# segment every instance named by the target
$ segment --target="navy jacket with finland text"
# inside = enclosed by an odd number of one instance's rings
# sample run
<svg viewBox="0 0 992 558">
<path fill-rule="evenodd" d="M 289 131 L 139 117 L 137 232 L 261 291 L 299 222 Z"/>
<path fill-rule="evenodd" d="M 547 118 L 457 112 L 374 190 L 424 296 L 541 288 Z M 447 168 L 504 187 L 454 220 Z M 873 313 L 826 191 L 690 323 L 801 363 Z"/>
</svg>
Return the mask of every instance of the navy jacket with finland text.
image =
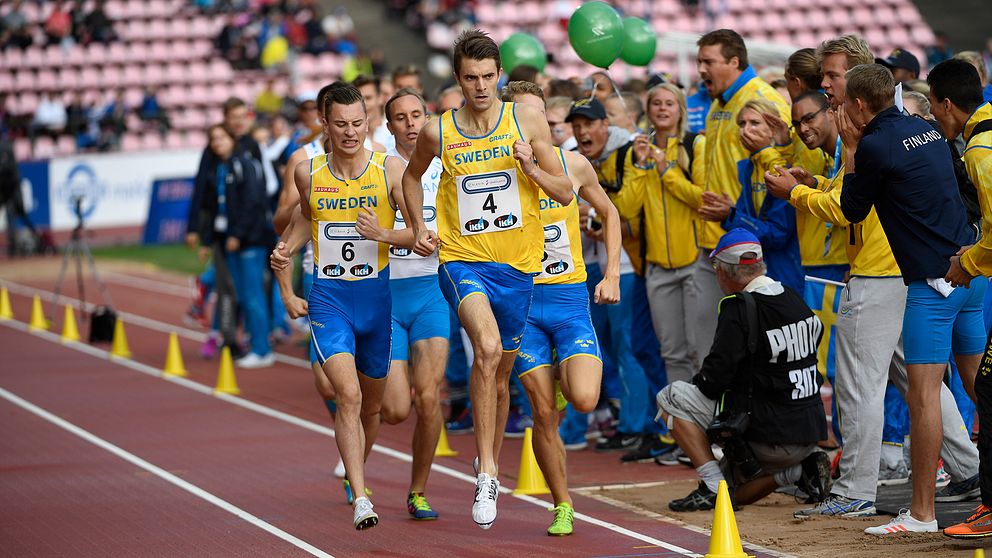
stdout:
<svg viewBox="0 0 992 558">
<path fill-rule="evenodd" d="M 949 267 L 949 258 L 955 255 L 962 246 L 973 243 L 975 237 L 969 230 L 965 209 L 960 198 L 949 151 L 941 134 L 922 119 L 904 115 L 896 107 L 890 107 L 877 114 L 866 126 L 855 155 L 855 172 L 845 175 L 840 207 L 846 218 L 853 223 L 863 221 L 874 205 L 906 284 L 930 278 L 944 278 Z"/>
</svg>

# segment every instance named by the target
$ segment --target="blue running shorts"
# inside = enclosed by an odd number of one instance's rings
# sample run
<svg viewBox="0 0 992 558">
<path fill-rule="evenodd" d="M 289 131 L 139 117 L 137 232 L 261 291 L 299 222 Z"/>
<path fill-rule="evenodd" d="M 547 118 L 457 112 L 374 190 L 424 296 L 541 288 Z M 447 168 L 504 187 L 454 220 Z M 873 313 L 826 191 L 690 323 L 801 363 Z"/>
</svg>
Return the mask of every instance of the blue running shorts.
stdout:
<svg viewBox="0 0 992 558">
<path fill-rule="evenodd" d="M 985 335 L 983 311 L 983 302 L 988 283 L 980 280 L 972 281 L 970 288 L 955 288 L 947 298 L 940 294 L 924 280 L 909 283 L 903 325 L 903 340 L 906 364 L 931 364 L 946 363 L 950 355 L 972 355 L 984 353 L 985 348 Z"/>
<path fill-rule="evenodd" d="M 516 375 L 522 376 L 538 368 L 551 365 L 556 361 L 560 363 L 579 355 L 587 355 L 602 361 L 598 340 L 590 318 L 588 290 L 585 283 L 572 284 L 535 284 L 532 302 L 520 350 L 514 364 Z"/>
<path fill-rule="evenodd" d="M 471 296 L 482 295 L 487 297 L 499 329 L 503 351 L 512 352 L 519 348 L 525 327 L 534 286 L 532 276 L 506 264 L 487 262 L 464 262 L 459 261 L 442 263 L 439 268 L 439 283 L 443 294 L 449 305 L 457 311 L 462 301 Z"/>
<path fill-rule="evenodd" d="M 392 360 L 407 361 L 409 357 L 409 347 L 418 341 L 436 337 L 448 339 L 450 332 L 450 310 L 439 287 L 437 274 L 424 276 L 390 280 L 390 287 L 392 298 Z"/>
<path fill-rule="evenodd" d="M 387 267 L 377 278 L 352 281 L 325 279 L 315 279 L 308 301 L 312 340 L 317 354 L 317 362 L 322 366 L 332 356 L 345 353 L 354 355 L 357 371 L 372 379 L 385 379 L 389 368 L 391 332 L 391 300 Z"/>
</svg>

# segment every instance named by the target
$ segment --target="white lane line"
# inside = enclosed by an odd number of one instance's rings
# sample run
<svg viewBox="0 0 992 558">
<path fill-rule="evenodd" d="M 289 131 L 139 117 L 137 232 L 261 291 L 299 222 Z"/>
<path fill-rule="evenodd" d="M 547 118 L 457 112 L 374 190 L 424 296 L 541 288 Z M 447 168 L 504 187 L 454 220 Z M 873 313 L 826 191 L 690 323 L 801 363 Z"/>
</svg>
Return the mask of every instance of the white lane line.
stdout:
<svg viewBox="0 0 992 558">
<path fill-rule="evenodd" d="M 213 395 L 213 390 L 209 387 L 184 378 L 163 375 L 159 369 L 131 360 L 111 357 L 109 352 L 81 343 L 71 342 L 62 344 L 59 335 L 46 331 L 36 331 L 31 333 L 47 340 L 121 365 L 146 374 L 174 383 L 203 394 Z M 285 413 L 236 396 L 224 394 L 215 394 L 218 398 L 248 410 L 333 438 L 335 434 L 332 429 L 296 416 Z M 658 546 L 691 558 L 697 558 L 701 555 L 643 534 L 581 513 L 575 513 L 575 518 L 610 530 L 616 533 Z M 448 467 L 434 463 L 431 470 L 474 485 L 477 480 L 473 477 Z M 371 450 L 404 462 L 412 462 L 412 455 L 376 443 Z M 542 500 L 525 495 L 512 495 L 516 498 L 547 509 L 550 504 Z M 26 324 L 14 321 L 7 321 L 0 324 L 22 331 L 28 331 Z M 505 494 L 513 494 L 509 488 L 501 487 L 501 492 Z"/>
<path fill-rule="evenodd" d="M 262 520 L 248 512 L 117 446 L 72 423 L 65 420 L 1 387 L 0 388 L 0 397 L 17 406 L 136 466 L 141 468 L 207 502 L 226 511 L 314 556 L 324 558 L 333 558 L 333 556 L 294 536 Z"/>
<path fill-rule="evenodd" d="M 711 532 L 705 529 L 652 511 L 633 504 L 612 498 L 604 495 L 593 493 L 584 493 L 585 496 L 621 509 L 649 518 L 683 528 L 687 530 L 702 534 L 709 536 Z M 759 545 L 748 543 L 742 541 L 742 545 L 744 549 L 764 553 L 776 558 L 797 558 L 793 555 L 786 554 L 772 549 L 765 548 Z"/>
<path fill-rule="evenodd" d="M 185 287 L 175 284 L 158 281 L 147 277 L 130 275 L 105 270 L 99 272 L 101 279 L 107 282 L 142 290 L 181 297 L 189 300 L 195 291 L 189 287 Z"/>
<path fill-rule="evenodd" d="M 637 488 L 649 488 L 669 484 L 673 481 L 656 481 L 652 482 L 632 483 L 625 483 L 605 485 L 595 485 L 573 488 L 570 489 L 571 491 L 585 494 L 591 492 Z"/>
<path fill-rule="evenodd" d="M 178 325 L 165 322 L 126 312 L 115 310 L 120 318 L 127 324 L 132 324 L 152 330 L 168 334 L 174 332 L 181 337 L 202 343 L 208 338 L 207 334 Z M 62 295 L 57 298 L 53 292 L 23 285 L 4 280 L 0 284 L 7 287 L 11 293 L 18 294 L 29 297 L 37 295 L 46 302 L 56 302 L 71 305 L 78 310 L 92 311 L 96 305 L 89 302 L 85 303 L 85 308 L 80 300 Z M 273 351 L 276 360 L 291 365 L 310 369 L 310 364 L 307 360 Z"/>
</svg>

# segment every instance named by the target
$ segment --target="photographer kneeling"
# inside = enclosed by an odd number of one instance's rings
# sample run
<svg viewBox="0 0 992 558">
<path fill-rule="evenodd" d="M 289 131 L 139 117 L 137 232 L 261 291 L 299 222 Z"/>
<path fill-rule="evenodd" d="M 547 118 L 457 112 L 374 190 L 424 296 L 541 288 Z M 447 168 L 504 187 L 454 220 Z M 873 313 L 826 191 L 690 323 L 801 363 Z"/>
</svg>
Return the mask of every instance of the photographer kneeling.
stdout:
<svg viewBox="0 0 992 558">
<path fill-rule="evenodd" d="M 726 478 L 737 503 L 746 504 L 759 500 L 779 487 L 795 485 L 808 495 L 811 502 L 819 502 L 830 493 L 830 463 L 825 453 L 817 449 L 817 442 L 827 437 L 824 409 L 819 392 L 823 379 L 817 368 L 817 347 L 822 335 L 822 324 L 797 293 L 766 276 L 761 246 L 756 236 L 741 228 L 726 233 L 711 254 L 718 282 L 727 297 L 722 299 L 713 346 L 691 383 L 676 381 L 656 395 L 660 413 L 680 448 L 689 456 L 701 478 L 698 488 L 684 498 L 669 502 L 670 509 L 681 512 L 714 509 L 719 481 Z M 724 459 L 718 464 L 711 450 L 711 442 L 724 445 Z"/>
</svg>

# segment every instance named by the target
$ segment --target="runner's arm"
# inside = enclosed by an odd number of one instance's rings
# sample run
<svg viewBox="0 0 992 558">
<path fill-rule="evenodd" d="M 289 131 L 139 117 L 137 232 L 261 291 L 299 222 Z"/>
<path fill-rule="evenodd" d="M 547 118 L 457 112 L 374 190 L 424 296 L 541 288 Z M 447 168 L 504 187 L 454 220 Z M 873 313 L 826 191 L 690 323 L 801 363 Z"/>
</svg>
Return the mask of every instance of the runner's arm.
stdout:
<svg viewBox="0 0 992 558">
<path fill-rule="evenodd" d="M 273 218 L 273 223 L 276 233 L 280 235 L 288 234 L 287 229 L 292 221 L 292 217 L 299 203 L 299 193 L 295 181 L 295 171 L 298 164 L 303 161 L 307 160 L 306 151 L 302 148 L 298 148 L 290 157 L 283 172 L 283 182 L 278 201 L 278 205 Z"/>
<path fill-rule="evenodd" d="M 533 107 L 526 105 L 514 104 L 515 117 L 528 141 L 531 152 L 529 161 L 526 148 L 520 153 L 516 141 L 514 147 L 515 156 L 521 163 L 521 167 L 527 176 L 537 184 L 550 197 L 563 205 L 569 204 L 573 198 L 572 184 L 566 175 L 552 144 L 550 131 L 545 117 Z M 537 165 L 532 164 L 533 159 L 537 160 Z"/>
<path fill-rule="evenodd" d="M 414 250 L 418 255 L 427 256 L 437 249 L 438 243 L 436 234 L 426 227 L 423 216 L 423 200 L 422 177 L 435 157 L 440 155 L 440 131 L 439 120 L 429 120 L 422 129 L 409 162 L 402 176 L 401 184 L 403 204 L 398 204 L 404 220 L 412 231 L 414 236 Z"/>
<path fill-rule="evenodd" d="M 579 195 L 595 209 L 603 224 L 604 238 L 607 254 L 607 265 L 604 271 L 604 278 L 596 288 L 594 297 L 596 303 L 605 304 L 613 304 L 619 302 L 620 294 L 619 280 L 620 276 L 620 259 L 621 241 L 620 218 L 617 210 L 599 183 L 595 172 L 589 161 L 579 155 L 580 162 L 573 163 L 571 157 L 569 167 L 579 186 Z"/>
<path fill-rule="evenodd" d="M 412 228 L 406 227 L 401 229 L 387 228 L 380 226 L 377 215 L 367 207 L 357 216 L 356 227 L 359 233 L 366 238 L 395 246 L 411 248 L 415 240 Z M 401 214 L 405 214 L 405 203 L 402 193 L 402 178 L 405 168 L 404 163 L 397 157 L 387 157 L 385 161 L 385 172 L 391 205 L 400 210 Z"/>
</svg>

